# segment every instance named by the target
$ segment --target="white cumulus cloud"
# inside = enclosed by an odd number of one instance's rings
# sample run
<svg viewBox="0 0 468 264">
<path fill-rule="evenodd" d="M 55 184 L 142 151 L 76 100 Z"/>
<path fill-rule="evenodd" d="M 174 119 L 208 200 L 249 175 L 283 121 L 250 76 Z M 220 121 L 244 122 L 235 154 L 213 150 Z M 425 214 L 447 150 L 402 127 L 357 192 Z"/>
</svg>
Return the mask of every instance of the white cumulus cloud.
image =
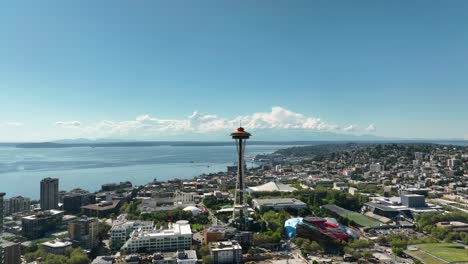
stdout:
<svg viewBox="0 0 468 264">
<path fill-rule="evenodd" d="M 375 128 L 374 124 L 369 124 L 367 128 L 365 130 L 368 132 L 372 132 L 376 131 L 376 126 Z"/>
<path fill-rule="evenodd" d="M 0 126 L 17 126 L 15 127 L 19 126 L 23 126 L 25 124 L 18 122 L 2 122 L 4 123 L 0 123 Z"/>
<path fill-rule="evenodd" d="M 177 135 L 189 133 L 205 133 L 223 131 L 229 131 L 238 127 L 240 123 L 248 130 L 281 129 L 294 129 L 324 131 L 338 131 L 342 128 L 339 125 L 328 122 L 316 117 L 307 116 L 303 114 L 291 111 L 282 107 L 277 106 L 272 108 L 270 112 L 257 112 L 249 115 L 239 116 L 230 119 L 211 114 L 203 114 L 196 111 L 187 117 L 182 119 L 166 119 L 154 116 L 146 115 L 139 116 L 132 120 L 122 121 L 117 121 L 103 120 L 93 125 L 83 125 L 77 121 L 62 121 L 56 122 L 56 125 L 64 128 L 72 128 L 79 129 L 84 136 L 95 137 L 118 136 L 137 136 L 150 137 L 157 136 L 163 133 L 166 135 Z M 351 125 L 343 129 L 344 131 L 351 132 L 355 131 L 359 125 Z"/>
<path fill-rule="evenodd" d="M 344 128 L 343 127 L 343 131 L 348 132 L 353 132 L 357 130 L 358 126 L 359 125 L 353 124 L 348 126 Z"/>
<path fill-rule="evenodd" d="M 77 121 L 58 121 L 54 124 L 57 126 L 59 126 L 63 128 L 76 128 L 81 126 L 81 122 Z"/>
</svg>

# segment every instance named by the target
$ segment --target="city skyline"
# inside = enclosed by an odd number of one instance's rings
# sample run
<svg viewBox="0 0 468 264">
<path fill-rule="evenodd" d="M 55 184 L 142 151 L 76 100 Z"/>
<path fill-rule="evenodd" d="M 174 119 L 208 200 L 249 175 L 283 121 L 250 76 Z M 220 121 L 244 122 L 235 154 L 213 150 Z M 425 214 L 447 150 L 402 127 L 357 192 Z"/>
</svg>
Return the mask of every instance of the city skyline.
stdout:
<svg viewBox="0 0 468 264">
<path fill-rule="evenodd" d="M 385 138 L 418 139 L 468 139 L 468 109 L 465 100 L 468 96 L 468 49 L 467 18 L 464 11 L 468 8 L 466 1 L 388 1 L 384 2 L 366 1 L 298 1 L 290 4 L 284 1 L 256 2 L 225 2 L 199 1 L 192 3 L 160 2 L 142 1 L 135 5 L 121 1 L 48 2 L 16 2 L 7 3 L 0 11 L 0 33 L 6 41 L 0 42 L 0 88 L 0 142 L 44 141 L 74 138 L 144 140 L 218 140 L 241 123 L 260 140 L 265 131 L 271 130 L 279 135 L 294 134 L 297 140 L 307 139 L 308 133 L 328 133 Z"/>
</svg>

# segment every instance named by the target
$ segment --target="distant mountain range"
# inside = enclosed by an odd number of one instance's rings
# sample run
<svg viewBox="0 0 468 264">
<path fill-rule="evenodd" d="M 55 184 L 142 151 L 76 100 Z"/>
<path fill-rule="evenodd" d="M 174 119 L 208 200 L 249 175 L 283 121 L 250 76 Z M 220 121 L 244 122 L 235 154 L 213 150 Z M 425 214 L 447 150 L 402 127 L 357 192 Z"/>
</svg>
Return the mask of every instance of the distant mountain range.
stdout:
<svg viewBox="0 0 468 264">
<path fill-rule="evenodd" d="M 106 143 L 125 142 L 131 142 L 132 140 L 109 139 L 90 139 L 82 138 L 79 138 L 75 139 L 63 139 L 59 140 L 51 141 L 52 143 L 65 144 L 95 144 Z"/>
<path fill-rule="evenodd" d="M 159 146 L 163 145 L 180 146 L 220 146 L 233 144 L 228 133 L 213 132 L 201 135 L 199 135 L 200 140 L 193 140 L 194 135 L 166 135 L 164 140 L 146 140 L 142 141 L 117 139 L 88 139 L 84 138 L 70 139 L 65 139 L 47 142 L 31 143 L 25 143 L 17 144 L 16 147 L 27 148 L 52 148 L 75 147 L 85 146 L 96 147 L 114 147 L 137 146 Z M 366 141 L 389 140 L 386 138 L 382 138 L 371 135 L 366 135 L 358 136 L 350 134 L 341 134 L 329 132 L 312 132 L 309 130 L 276 130 L 259 130 L 254 132 L 248 144 L 265 145 L 277 144 L 284 145 L 301 145 L 320 144 L 341 141 Z M 203 139 L 210 139 L 208 141 Z"/>
<path fill-rule="evenodd" d="M 371 135 L 358 135 L 346 133 L 320 132 L 305 130 L 285 130 L 274 129 L 272 130 L 256 130 L 249 141 L 249 145 L 311 145 L 335 143 L 364 142 L 377 142 L 384 143 L 388 142 L 409 143 L 432 143 L 462 145 L 467 145 L 468 141 L 461 139 L 444 140 L 424 139 L 409 139 L 382 137 Z M 113 139 L 88 139 L 84 138 L 70 139 L 65 139 L 47 142 L 29 143 L 0 143 L 3 146 L 15 146 L 21 148 L 55 148 L 78 147 L 127 147 L 160 146 L 166 145 L 175 146 L 224 146 L 233 144 L 228 133 L 218 133 L 199 134 L 199 140 L 193 140 L 194 135 L 170 135 L 159 141 L 151 140 Z"/>
</svg>

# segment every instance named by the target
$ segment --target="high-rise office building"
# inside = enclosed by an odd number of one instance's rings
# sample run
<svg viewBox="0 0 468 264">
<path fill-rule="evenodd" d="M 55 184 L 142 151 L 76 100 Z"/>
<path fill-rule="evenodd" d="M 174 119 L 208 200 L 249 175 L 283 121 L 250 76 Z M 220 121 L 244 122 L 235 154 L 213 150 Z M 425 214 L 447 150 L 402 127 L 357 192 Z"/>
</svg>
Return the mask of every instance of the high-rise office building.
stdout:
<svg viewBox="0 0 468 264">
<path fill-rule="evenodd" d="M 44 210 L 58 209 L 58 200 L 59 192 L 58 187 L 59 183 L 57 178 L 46 178 L 41 181 L 40 186 L 40 201 L 41 209 Z"/>
<path fill-rule="evenodd" d="M 3 216 L 4 218 L 3 211 L 3 198 L 5 194 L 6 193 L 0 193 L 0 264 L 4 264 L 3 251 L 2 234 L 3 236 Z"/>
</svg>

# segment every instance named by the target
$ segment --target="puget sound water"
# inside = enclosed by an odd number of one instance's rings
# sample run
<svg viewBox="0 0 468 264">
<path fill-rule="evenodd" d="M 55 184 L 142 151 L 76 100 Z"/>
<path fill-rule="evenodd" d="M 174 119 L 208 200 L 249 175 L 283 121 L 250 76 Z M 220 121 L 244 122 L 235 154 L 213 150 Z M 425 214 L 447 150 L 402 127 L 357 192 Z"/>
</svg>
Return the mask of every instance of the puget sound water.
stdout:
<svg viewBox="0 0 468 264">
<path fill-rule="evenodd" d="M 103 183 L 130 181 L 135 185 L 145 184 L 155 179 L 163 181 L 176 178 L 183 179 L 189 179 L 204 173 L 226 171 L 226 166 L 235 164 L 236 158 L 236 149 L 234 144 L 230 146 L 166 146 L 144 147 L 94 147 L 48 148 L 30 148 L 0 147 L 0 192 L 5 192 L 7 197 L 20 195 L 37 199 L 40 191 L 40 179 L 47 177 L 59 178 L 59 190 L 70 190 L 76 188 L 80 188 L 90 191 L 98 191 Z M 280 146 L 272 145 L 248 145 L 246 149 L 246 155 L 250 156 L 263 153 L 271 153 L 278 149 L 290 147 L 284 145 Z"/>
</svg>

